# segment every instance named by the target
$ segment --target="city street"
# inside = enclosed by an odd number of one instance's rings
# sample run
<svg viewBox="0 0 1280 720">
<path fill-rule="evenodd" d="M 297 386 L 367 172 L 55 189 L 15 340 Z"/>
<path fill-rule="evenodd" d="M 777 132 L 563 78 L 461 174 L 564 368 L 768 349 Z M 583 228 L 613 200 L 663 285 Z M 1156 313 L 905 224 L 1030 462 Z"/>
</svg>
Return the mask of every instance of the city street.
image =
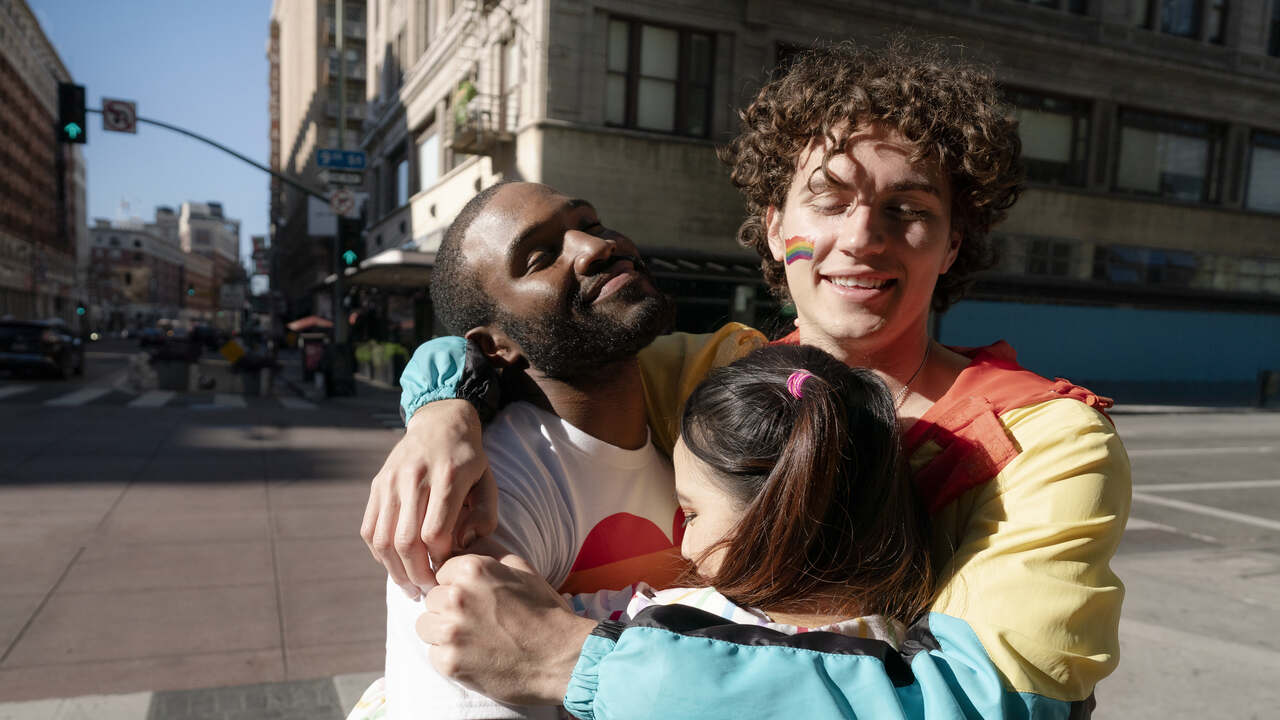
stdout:
<svg viewBox="0 0 1280 720">
<path fill-rule="evenodd" d="M 220 694 L 159 692 L 223 687 L 235 698 L 284 688 L 299 716 L 340 717 L 382 662 L 382 577 L 356 534 L 369 480 L 396 439 L 395 392 L 362 384 L 359 397 L 286 406 L 287 397 L 250 398 L 243 408 L 207 393 L 179 394 L 161 406 L 139 406 L 137 396 L 112 387 L 134 349 L 96 345 L 83 381 L 0 380 L 0 479 L 0 654 L 0 718 L 58 717 L 51 708 L 93 705 L 97 717 L 144 717 L 148 704 L 167 701 L 166 717 L 196 717 L 171 708 Z M 1280 624 L 1280 414 L 1254 411 L 1170 413 L 1121 408 L 1116 415 L 1136 471 L 1132 519 L 1116 565 L 1128 589 L 1122 632 L 1121 670 L 1097 689 L 1099 718 L 1268 717 L 1280 703 L 1280 644 L 1273 632 Z M 49 699 L 109 695 L 63 703 Z"/>
</svg>

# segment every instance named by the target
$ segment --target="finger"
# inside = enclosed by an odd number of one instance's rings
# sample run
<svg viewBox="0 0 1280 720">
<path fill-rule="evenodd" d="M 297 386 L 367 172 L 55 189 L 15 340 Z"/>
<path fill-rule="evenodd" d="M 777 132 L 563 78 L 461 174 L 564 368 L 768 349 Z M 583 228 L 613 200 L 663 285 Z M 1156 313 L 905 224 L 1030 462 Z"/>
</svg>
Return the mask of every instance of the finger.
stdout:
<svg viewBox="0 0 1280 720">
<path fill-rule="evenodd" d="M 423 642 L 433 645 L 439 644 L 440 640 L 438 630 L 439 624 L 437 616 L 433 616 L 432 612 L 424 612 L 419 616 L 415 622 L 415 632 Z"/>
<path fill-rule="evenodd" d="M 459 528 L 461 540 L 461 547 L 468 547 L 475 539 L 489 536 L 496 530 L 498 523 L 498 495 L 496 481 L 490 468 L 486 464 L 480 479 L 471 489 L 468 495 L 468 508 L 465 518 L 459 520 Z"/>
<path fill-rule="evenodd" d="M 494 559 L 483 555 L 465 554 L 455 556 L 449 559 L 436 570 L 436 576 L 440 585 L 459 586 L 469 588 L 474 588 L 481 575 L 491 573 L 502 566 Z"/>
<path fill-rule="evenodd" d="M 427 547 L 422 542 L 418 531 L 423 515 L 423 508 L 429 498 L 424 492 L 415 492 L 411 502 L 403 503 L 399 510 L 395 535 L 395 553 L 393 562 L 399 563 L 409 583 L 425 589 L 435 584 L 435 577 L 430 566 Z"/>
<path fill-rule="evenodd" d="M 374 489 L 371 495 L 361 527 L 361 535 L 374 558 L 385 568 L 392 581 L 402 588 L 411 599 L 416 598 L 419 593 L 407 576 L 394 547 L 395 520 L 397 512 L 394 500 L 383 496 Z"/>
<path fill-rule="evenodd" d="M 430 491 L 422 520 L 420 538 L 438 565 L 453 554 L 453 544 L 454 532 L 458 516 L 471 486 L 457 482 L 456 473 L 449 471 L 437 471 L 433 468 L 431 475 Z"/>
</svg>

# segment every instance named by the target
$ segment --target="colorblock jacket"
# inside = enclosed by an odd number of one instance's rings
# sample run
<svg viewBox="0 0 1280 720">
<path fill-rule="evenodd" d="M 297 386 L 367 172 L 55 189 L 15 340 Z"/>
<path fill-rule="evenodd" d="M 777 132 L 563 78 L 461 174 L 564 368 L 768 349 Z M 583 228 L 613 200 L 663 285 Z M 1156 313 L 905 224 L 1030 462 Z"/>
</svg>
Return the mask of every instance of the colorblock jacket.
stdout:
<svg viewBox="0 0 1280 720">
<path fill-rule="evenodd" d="M 1129 461 L 1112 423 L 1102 412 L 1111 402 L 1064 380 L 1048 380 L 1018 366 L 1010 346 L 999 343 L 985 348 L 960 351 L 972 359 L 953 386 L 905 435 L 910 467 L 932 516 L 935 555 L 941 569 L 937 597 L 929 614 L 909 629 L 906 643 L 898 651 L 881 642 L 817 633 L 789 636 L 731 623 L 689 607 L 649 608 L 627 624 L 602 622 L 583 646 L 564 706 L 580 718 L 638 718 L 673 714 L 693 717 L 1086 718 L 1093 687 L 1118 664 L 1118 627 L 1124 587 L 1109 567 L 1127 520 L 1131 492 Z M 755 330 L 732 324 L 711 335 L 665 335 L 639 354 L 654 442 L 671 449 L 682 403 L 711 367 L 728 363 L 765 342 Z M 420 348 L 404 373 L 402 407 L 407 416 L 429 400 L 457 396 L 461 388 L 493 385 L 475 378 L 486 373 L 473 355 L 469 362 L 463 340 L 436 339 Z"/>
</svg>

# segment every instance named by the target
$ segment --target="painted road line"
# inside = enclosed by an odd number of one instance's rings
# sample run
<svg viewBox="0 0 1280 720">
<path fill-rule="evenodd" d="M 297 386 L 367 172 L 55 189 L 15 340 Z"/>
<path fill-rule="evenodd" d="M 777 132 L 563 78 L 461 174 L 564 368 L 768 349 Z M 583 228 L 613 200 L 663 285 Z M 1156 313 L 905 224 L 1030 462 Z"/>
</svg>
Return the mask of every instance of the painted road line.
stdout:
<svg viewBox="0 0 1280 720">
<path fill-rule="evenodd" d="M 299 398 L 287 397 L 278 397 L 279 402 L 286 408 L 293 410 L 311 410 L 316 408 L 315 404 Z"/>
<path fill-rule="evenodd" d="M 214 393 L 214 405 L 221 408 L 243 408 L 247 407 L 247 403 L 242 395 L 227 393 Z"/>
<path fill-rule="evenodd" d="M 1184 492 L 1214 490 L 1251 489 L 1280 487 L 1280 478 L 1271 480 L 1237 481 L 1190 483 L 1176 483 L 1146 484 L 1134 485 L 1135 489 L 1148 492 Z"/>
<path fill-rule="evenodd" d="M 165 391 L 153 390 L 145 393 L 126 405 L 129 407 L 159 407 L 164 405 L 176 395 L 175 391 Z"/>
<path fill-rule="evenodd" d="M 1267 454 L 1275 451 L 1275 446 L 1268 445 L 1264 446 L 1222 447 L 1192 448 L 1153 448 L 1128 450 L 1127 455 L 1132 457 L 1184 456 L 1227 454 Z"/>
<path fill-rule="evenodd" d="M 44 404 L 48 406 L 65 407 L 80 406 L 112 392 L 115 389 L 107 385 L 107 387 L 88 387 L 48 401 Z"/>
<path fill-rule="evenodd" d="M 0 387 L 0 398 L 10 397 L 16 395 L 34 390 L 36 386 L 30 385 L 14 385 L 12 386 Z"/>
<path fill-rule="evenodd" d="M 1280 521 L 1248 515 L 1218 508 L 1148 494 L 1140 492 L 1132 492 L 1133 499 L 1151 504 L 1160 505 L 1177 509 L 1196 514 L 1210 516 L 1276 531 L 1280 531 Z"/>
</svg>

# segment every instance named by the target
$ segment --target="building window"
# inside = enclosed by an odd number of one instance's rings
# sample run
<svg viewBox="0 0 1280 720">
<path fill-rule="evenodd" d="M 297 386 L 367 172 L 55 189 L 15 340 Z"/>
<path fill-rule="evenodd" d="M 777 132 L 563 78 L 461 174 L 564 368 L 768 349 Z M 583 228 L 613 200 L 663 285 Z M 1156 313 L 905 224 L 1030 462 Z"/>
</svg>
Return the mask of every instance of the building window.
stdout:
<svg viewBox="0 0 1280 720">
<path fill-rule="evenodd" d="M 1273 0 L 1270 27 L 1270 35 L 1268 51 L 1270 55 L 1280 57 L 1280 0 Z"/>
<path fill-rule="evenodd" d="M 1085 184 L 1090 128 L 1090 107 L 1088 102 L 1049 97 L 1022 91 L 1012 91 L 1011 99 L 1015 106 L 1015 115 L 1019 123 L 1019 133 L 1022 144 L 1022 156 L 1027 169 L 1027 177 L 1032 182 L 1077 186 Z"/>
<path fill-rule="evenodd" d="M 609 21 L 606 90 L 606 124 L 705 138 L 710 132 L 713 39 L 710 34 L 614 18 Z"/>
<path fill-rule="evenodd" d="M 408 203 L 409 193 L 409 161 L 406 147 L 402 144 L 391 153 L 389 160 L 391 171 L 387 196 L 390 209 L 402 207 Z"/>
<path fill-rule="evenodd" d="M 1026 273 L 1034 275 L 1043 275 L 1065 277 L 1070 275 L 1073 246 L 1069 243 L 1045 239 L 1032 239 L 1026 243 Z"/>
<path fill-rule="evenodd" d="M 1217 202 L 1219 187 L 1216 177 L 1220 159 L 1222 131 L 1220 127 L 1205 122 L 1126 110 L 1120 112 L 1121 127 L 1115 189 L 1193 202 Z"/>
<path fill-rule="evenodd" d="M 1224 32 L 1226 24 L 1226 0 L 1209 0 L 1208 15 L 1206 21 L 1206 39 L 1210 42 L 1217 44 L 1222 44 L 1224 39 Z"/>
<path fill-rule="evenodd" d="M 1193 38 L 1199 38 L 1201 15 L 1201 0 L 1162 0 L 1158 3 L 1159 13 L 1157 28 L 1162 32 L 1182 37 Z"/>
<path fill-rule="evenodd" d="M 1166 250 L 1154 248 L 1123 246 L 1099 246 L 1094 250 L 1094 279 L 1124 284 L 1146 284 L 1170 287 L 1191 287 L 1197 283 L 1198 264 L 1196 255 L 1189 252 Z"/>
<path fill-rule="evenodd" d="M 1133 25 L 1176 36 L 1222 44 L 1227 10 L 1227 0 L 1129 0 L 1130 20 Z"/>
<path fill-rule="evenodd" d="M 439 135 L 433 128 L 421 135 L 417 146 L 418 152 L 418 190 L 426 190 L 434 186 L 439 179 L 440 157 Z"/>
<path fill-rule="evenodd" d="M 1064 11 L 1074 14 L 1084 15 L 1088 13 L 1087 0 L 1016 0 L 1025 4 L 1052 9 Z"/>
<path fill-rule="evenodd" d="M 1255 132 L 1252 139 L 1249 160 L 1249 167 L 1245 206 L 1250 209 L 1280 213 L 1280 135 Z"/>
</svg>

